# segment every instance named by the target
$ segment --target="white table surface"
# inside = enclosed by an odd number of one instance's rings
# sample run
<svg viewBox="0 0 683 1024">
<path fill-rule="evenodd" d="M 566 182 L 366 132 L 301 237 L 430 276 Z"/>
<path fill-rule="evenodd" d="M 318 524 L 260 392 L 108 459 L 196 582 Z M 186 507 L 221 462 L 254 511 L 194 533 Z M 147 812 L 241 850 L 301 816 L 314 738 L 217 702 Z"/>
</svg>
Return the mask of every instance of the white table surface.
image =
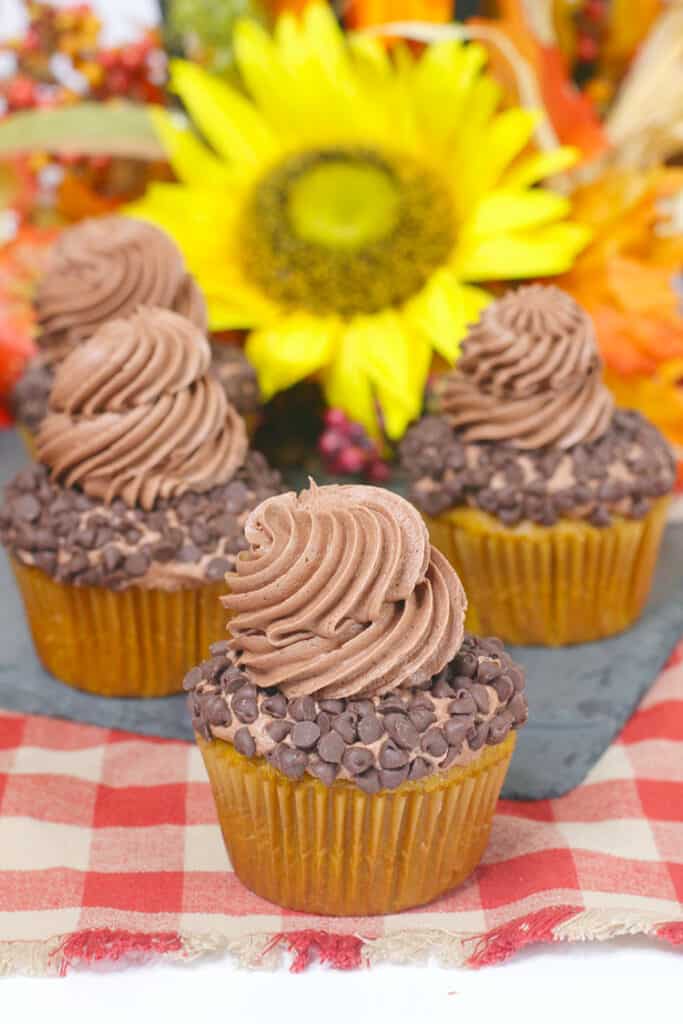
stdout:
<svg viewBox="0 0 683 1024">
<path fill-rule="evenodd" d="M 580 1024 L 654 1023 L 654 1016 L 678 1024 L 683 1020 L 683 951 L 635 937 L 608 942 L 544 947 L 523 951 L 507 963 L 478 971 L 430 966 L 383 966 L 346 973 L 316 966 L 297 976 L 286 971 L 254 971 L 236 967 L 224 958 L 206 959 L 182 966 L 160 965 L 75 972 L 63 979 L 0 978 L 0 1021 L 101 1024 L 200 1022 L 260 1024 L 367 1024 L 419 1024 L 455 1020 L 464 1012 L 478 1024 L 512 1022 L 555 1024 L 568 1019 Z"/>
<path fill-rule="evenodd" d="M 655 1013 L 676 1024 L 683 1024 L 683 950 L 637 937 L 597 943 L 536 947 L 522 952 L 506 964 L 478 971 L 432 966 L 383 966 L 346 973 L 316 966 L 297 976 L 285 971 L 251 971 L 237 967 L 227 958 L 207 958 L 182 966 L 163 964 L 75 971 L 65 978 L 0 978 L 0 1022 L 92 1024 L 193 1021 L 250 1024 L 339 1024 L 393 1024 L 454 1021 L 464 1012 L 481 1024 L 522 1020 L 527 1024 L 537 1020 L 552 1024 L 571 1019 L 579 1024 L 639 1022 L 647 1024 Z M 107 43 L 118 44 L 156 20 L 156 0 L 90 0 L 105 22 Z M 24 24 L 20 0 L 0 0 L 0 36 L 14 36 Z M 56 0 L 62 7 L 70 0 Z"/>
</svg>

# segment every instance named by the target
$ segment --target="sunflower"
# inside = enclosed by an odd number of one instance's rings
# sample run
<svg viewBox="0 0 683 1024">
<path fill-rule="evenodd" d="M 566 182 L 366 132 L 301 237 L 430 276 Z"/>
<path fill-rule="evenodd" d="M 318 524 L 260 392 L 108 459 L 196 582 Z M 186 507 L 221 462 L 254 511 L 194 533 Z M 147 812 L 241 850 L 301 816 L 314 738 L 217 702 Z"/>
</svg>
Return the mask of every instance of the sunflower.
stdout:
<svg viewBox="0 0 683 1024">
<path fill-rule="evenodd" d="M 569 200 L 536 184 L 573 163 L 576 152 L 566 147 L 543 153 L 530 152 L 537 115 L 521 108 L 498 110 L 501 88 L 483 69 L 487 55 L 481 46 L 454 41 L 435 42 L 416 57 L 399 48 L 390 56 L 378 40 L 362 35 L 345 37 L 328 7 L 315 2 L 300 18 L 283 14 L 272 36 L 253 19 L 238 22 L 233 43 L 244 92 L 186 61 L 172 62 L 172 83 L 204 141 L 159 109 L 154 123 L 180 183 L 154 185 L 127 212 L 163 227 L 175 238 L 206 294 L 212 330 L 248 329 L 246 353 L 256 367 L 265 399 L 311 375 L 318 375 L 328 403 L 364 425 L 371 435 L 397 439 L 420 411 L 424 386 L 434 352 L 452 364 L 465 329 L 491 297 L 476 282 L 557 274 L 568 269 L 587 239 L 586 228 L 567 220 Z"/>
</svg>

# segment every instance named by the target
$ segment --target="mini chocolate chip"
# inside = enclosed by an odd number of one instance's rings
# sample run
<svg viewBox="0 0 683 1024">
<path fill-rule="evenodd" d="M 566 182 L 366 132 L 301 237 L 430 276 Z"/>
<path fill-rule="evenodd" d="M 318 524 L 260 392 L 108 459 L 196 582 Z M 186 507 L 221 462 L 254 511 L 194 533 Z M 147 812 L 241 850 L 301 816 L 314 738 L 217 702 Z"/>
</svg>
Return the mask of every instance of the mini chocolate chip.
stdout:
<svg viewBox="0 0 683 1024">
<path fill-rule="evenodd" d="M 96 542 L 96 530 L 91 527 L 85 527 L 77 531 L 75 541 L 78 545 L 88 549 L 92 548 Z"/>
<path fill-rule="evenodd" d="M 53 552 L 41 551 L 35 555 L 34 560 L 36 567 L 40 569 L 44 572 L 49 575 L 53 573 L 57 565 L 57 557 Z"/>
<path fill-rule="evenodd" d="M 229 725 L 231 722 L 231 714 L 224 700 L 219 696 L 215 696 L 207 700 L 205 706 L 205 715 L 211 725 Z"/>
<path fill-rule="evenodd" d="M 499 714 L 489 723 L 488 740 L 490 743 L 495 744 L 502 742 L 507 736 L 513 724 L 513 715 L 508 711 L 504 711 Z"/>
<path fill-rule="evenodd" d="M 33 522 L 39 518 L 41 511 L 41 506 L 37 499 L 31 494 L 23 494 L 12 503 L 12 513 L 17 518 L 29 522 Z"/>
<path fill-rule="evenodd" d="M 416 757 L 410 765 L 409 770 L 409 781 L 417 781 L 427 776 L 431 771 L 429 763 L 420 757 Z"/>
<path fill-rule="evenodd" d="M 291 723 L 277 719 L 270 722 L 266 725 L 266 730 L 275 743 L 279 743 L 287 737 L 292 729 Z"/>
<path fill-rule="evenodd" d="M 462 689 L 469 691 L 473 681 L 471 677 L 464 676 L 455 676 L 451 684 L 455 693 Z"/>
<path fill-rule="evenodd" d="M 330 731 L 331 725 L 331 715 L 324 711 L 322 711 L 317 714 L 316 722 L 320 730 L 321 735 L 325 735 Z"/>
<path fill-rule="evenodd" d="M 488 713 L 490 705 L 490 699 L 489 692 L 486 686 L 480 683 L 475 683 L 470 687 L 470 692 L 475 701 L 478 711 L 484 714 Z"/>
<path fill-rule="evenodd" d="M 283 694 L 279 693 L 264 699 L 261 706 L 263 711 L 275 718 L 282 719 L 287 715 L 287 700 Z"/>
<path fill-rule="evenodd" d="M 89 568 L 90 564 L 88 557 L 82 552 L 77 551 L 72 554 L 70 559 L 64 567 L 67 574 L 71 576 L 76 575 L 83 572 Z"/>
<path fill-rule="evenodd" d="M 355 742 L 357 737 L 356 723 L 355 716 L 351 713 L 347 711 L 334 717 L 331 724 L 334 731 L 338 733 L 347 744 L 351 744 Z"/>
<path fill-rule="evenodd" d="M 455 692 L 444 676 L 444 671 L 437 678 L 431 688 L 431 692 L 434 697 L 443 698 L 454 697 Z"/>
<path fill-rule="evenodd" d="M 243 687 L 246 681 L 246 677 L 236 666 L 232 666 L 221 673 L 220 680 L 221 686 L 224 692 L 228 694 L 235 693 Z"/>
<path fill-rule="evenodd" d="M 256 697 L 242 694 L 244 687 L 232 697 L 232 711 L 239 720 L 250 725 L 258 718 L 258 706 Z"/>
<path fill-rule="evenodd" d="M 380 788 L 387 789 L 391 790 L 395 789 L 407 780 L 409 771 L 408 765 L 394 770 L 386 769 L 380 769 L 379 774 Z"/>
<path fill-rule="evenodd" d="M 342 765 L 351 775 L 355 776 L 364 772 L 374 764 L 374 757 L 371 751 L 363 747 L 350 747 L 345 752 L 342 758 Z"/>
<path fill-rule="evenodd" d="M 472 727 L 469 732 L 467 737 L 469 745 L 472 750 L 479 750 L 484 744 L 487 738 L 489 723 L 486 721 Z"/>
<path fill-rule="evenodd" d="M 452 766 L 460 754 L 462 749 L 462 744 L 455 746 L 450 746 L 444 759 L 440 762 L 439 767 L 442 771 Z"/>
<path fill-rule="evenodd" d="M 224 655 L 229 655 L 230 647 L 228 640 L 220 640 L 222 641 L 217 641 L 209 645 L 210 652 L 213 656 Z"/>
<path fill-rule="evenodd" d="M 423 751 L 433 757 L 438 758 L 442 757 L 446 752 L 448 748 L 448 744 L 441 729 L 435 727 L 428 730 L 421 739 L 420 746 Z"/>
<path fill-rule="evenodd" d="M 385 725 L 379 716 L 371 712 L 364 715 L 357 724 L 357 730 L 360 741 L 366 744 L 370 744 L 378 740 L 383 734 L 385 730 Z M 369 702 L 372 709 L 372 702 Z"/>
<path fill-rule="evenodd" d="M 475 713 L 477 709 L 477 705 L 472 695 L 469 690 L 461 689 L 456 692 L 455 699 L 448 704 L 448 713 L 451 715 L 471 715 Z"/>
<path fill-rule="evenodd" d="M 603 506 L 598 505 L 593 509 L 588 518 L 591 524 L 597 527 L 601 527 L 608 526 L 611 522 L 611 517 L 607 509 Z"/>
<path fill-rule="evenodd" d="M 327 786 L 330 786 L 335 781 L 338 770 L 336 766 L 328 762 L 319 760 L 315 761 L 309 760 L 308 767 L 309 772 L 317 778 Z"/>
<path fill-rule="evenodd" d="M 502 669 L 500 664 L 494 661 L 484 660 L 479 663 L 476 679 L 481 683 L 490 683 L 502 673 Z"/>
<path fill-rule="evenodd" d="M 343 738 L 334 730 L 322 736 L 318 744 L 318 754 L 324 761 L 336 764 L 340 763 L 346 747 Z"/>
<path fill-rule="evenodd" d="M 445 722 L 443 729 L 448 745 L 452 747 L 459 747 L 465 739 L 471 725 L 471 720 L 464 719 L 452 718 Z"/>
<path fill-rule="evenodd" d="M 223 579 L 232 567 L 232 563 L 228 559 L 221 557 L 217 557 L 210 560 L 205 569 L 205 575 L 208 580 L 216 580 Z"/>
<path fill-rule="evenodd" d="M 200 665 L 201 670 L 205 679 L 216 680 L 225 666 L 225 658 L 220 655 L 205 659 Z M 251 688 L 254 695 L 256 693 L 255 688 Z"/>
<path fill-rule="evenodd" d="M 382 767 L 390 769 L 398 768 L 409 763 L 410 757 L 408 752 L 396 746 L 392 740 L 387 740 L 382 746 L 379 753 L 379 762 Z"/>
<path fill-rule="evenodd" d="M 276 748 L 277 754 L 277 764 L 282 773 L 291 779 L 300 779 L 303 775 L 306 769 L 307 763 L 307 755 L 302 751 L 283 744 Z"/>
<path fill-rule="evenodd" d="M 514 686 L 511 679 L 508 675 L 503 675 L 494 680 L 493 685 L 499 699 L 503 703 L 508 701 L 514 692 Z"/>
<path fill-rule="evenodd" d="M 470 678 L 474 677 L 476 673 L 478 665 L 478 660 L 475 654 L 467 652 L 462 652 L 455 656 L 453 663 L 453 668 L 456 675 L 461 675 Z"/>
<path fill-rule="evenodd" d="M 379 705 L 377 709 L 381 714 L 386 714 L 394 712 L 406 712 L 406 707 L 401 697 L 396 694 L 389 694 L 382 697 Z"/>
<path fill-rule="evenodd" d="M 192 540 L 200 547 L 207 543 L 210 538 L 209 531 L 205 523 L 200 521 L 196 521 L 191 524 L 189 532 Z"/>
<path fill-rule="evenodd" d="M 197 546 L 191 542 L 186 542 L 179 550 L 176 556 L 177 560 L 183 563 L 195 563 L 201 561 L 201 552 Z"/>
<path fill-rule="evenodd" d="M 345 701 L 337 699 L 326 699 L 319 702 L 320 709 L 334 715 L 339 714 L 345 710 L 346 705 Z"/>
<path fill-rule="evenodd" d="M 294 745 L 300 749 L 308 751 L 314 748 L 321 735 L 321 730 L 315 722 L 306 720 L 295 724 L 291 732 L 291 738 Z"/>
<path fill-rule="evenodd" d="M 420 733 L 425 732 L 436 720 L 436 716 L 434 712 L 425 707 L 412 707 L 409 711 L 409 717 L 412 723 Z"/>
<path fill-rule="evenodd" d="M 379 774 L 376 769 L 372 767 L 362 774 L 355 776 L 354 781 L 356 785 L 369 795 L 374 795 L 381 789 Z"/>
<path fill-rule="evenodd" d="M 195 688 L 203 679 L 203 674 L 201 669 L 199 666 L 195 666 L 186 673 L 183 682 L 183 690 L 189 691 Z"/>
<path fill-rule="evenodd" d="M 524 687 L 525 679 L 523 670 L 517 666 L 512 665 L 507 671 L 506 674 L 511 680 L 516 691 L 518 692 Z"/>
<path fill-rule="evenodd" d="M 149 558 L 142 552 L 134 552 L 126 557 L 124 563 L 123 568 L 127 575 L 134 577 L 143 576 L 149 567 Z"/>
<path fill-rule="evenodd" d="M 385 716 L 384 721 L 385 728 L 389 736 L 397 745 L 406 749 L 412 749 L 416 747 L 419 742 L 419 735 L 414 725 L 405 714 L 391 713 Z"/>
<path fill-rule="evenodd" d="M 347 704 L 348 709 L 353 711 L 360 717 L 374 712 L 375 706 L 373 700 L 367 699 L 350 699 Z"/>
<path fill-rule="evenodd" d="M 516 693 L 508 705 L 508 710 L 514 715 L 514 722 L 516 725 L 520 725 L 527 721 L 528 713 L 527 703 L 522 693 Z"/>
<path fill-rule="evenodd" d="M 291 700 L 288 707 L 289 713 L 294 720 L 299 721 L 315 721 L 316 715 L 316 703 L 312 697 L 308 696 L 303 696 Z"/>
<path fill-rule="evenodd" d="M 233 740 L 234 747 L 237 752 L 247 757 L 253 757 L 256 751 L 256 747 L 255 742 L 248 728 L 244 726 L 236 730 Z"/>
</svg>

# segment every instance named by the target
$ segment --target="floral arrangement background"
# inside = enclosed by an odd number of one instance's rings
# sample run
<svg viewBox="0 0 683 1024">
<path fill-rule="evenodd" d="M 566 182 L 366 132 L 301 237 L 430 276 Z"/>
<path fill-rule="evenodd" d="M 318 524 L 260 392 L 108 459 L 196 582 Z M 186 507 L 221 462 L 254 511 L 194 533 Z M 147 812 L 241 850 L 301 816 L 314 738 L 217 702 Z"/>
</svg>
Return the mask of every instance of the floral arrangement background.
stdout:
<svg viewBox="0 0 683 1024">
<path fill-rule="evenodd" d="M 7 47 L 0 90 L 0 189 L 0 393 L 5 401 L 32 348 L 29 294 L 42 254 L 61 224 L 118 208 L 150 220 L 172 233 L 207 296 L 212 330 L 228 343 L 241 343 L 280 422 L 305 422 L 307 452 L 316 440 L 329 471 L 385 480 L 393 446 L 420 411 L 429 376 L 455 360 L 464 330 L 491 298 L 512 281 L 554 277 L 589 309 L 595 320 L 609 383 L 619 402 L 643 409 L 683 452 L 683 327 L 676 283 L 683 265 L 683 4 L 647 1 L 635 11 L 616 0 L 575 3 L 504 0 L 463 24 L 450 22 L 471 10 L 437 1 L 344 3 L 342 13 L 323 3 L 221 4 L 169 0 L 161 29 L 118 51 L 101 49 L 97 19 L 85 5 L 60 11 L 32 2 L 27 35 Z"/>
</svg>

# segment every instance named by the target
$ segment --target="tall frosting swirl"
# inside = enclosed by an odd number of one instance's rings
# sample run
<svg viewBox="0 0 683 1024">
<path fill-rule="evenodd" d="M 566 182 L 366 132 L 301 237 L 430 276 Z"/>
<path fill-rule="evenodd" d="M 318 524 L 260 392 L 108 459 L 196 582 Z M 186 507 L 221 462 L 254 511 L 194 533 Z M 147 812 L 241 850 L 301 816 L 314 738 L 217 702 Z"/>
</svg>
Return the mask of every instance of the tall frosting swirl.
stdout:
<svg viewBox="0 0 683 1024">
<path fill-rule="evenodd" d="M 441 377 L 434 388 L 437 408 L 468 441 L 501 441 L 522 449 L 534 449 L 553 444 L 563 449 L 599 438 L 605 433 L 613 414 L 613 399 L 602 381 L 601 364 L 591 319 L 569 295 L 554 286 L 531 285 L 511 291 L 487 307 L 464 341 L 462 353 L 453 371 Z"/>
<path fill-rule="evenodd" d="M 200 492 L 229 481 L 244 460 L 248 446 L 244 421 L 229 403 L 219 382 L 209 371 L 211 355 L 208 341 L 199 329 L 183 317 L 167 310 L 142 308 L 128 318 L 111 321 L 99 329 L 90 340 L 74 349 L 58 367 L 50 399 L 51 411 L 44 420 L 37 439 L 38 458 L 51 468 L 53 477 L 108 502 L 119 496 L 128 504 L 150 509 L 159 497 L 170 497 L 191 489 Z"/>
<path fill-rule="evenodd" d="M 38 345 L 50 359 L 61 360 L 75 345 L 91 336 L 107 320 L 130 315 L 141 305 L 170 309 L 187 317 L 202 330 L 206 330 L 206 309 L 202 294 L 185 267 L 181 253 L 169 236 L 153 225 L 121 216 L 114 215 L 86 220 L 64 231 L 51 251 L 45 272 L 38 285 L 34 300 L 38 329 Z"/>
<path fill-rule="evenodd" d="M 289 697 L 315 694 L 319 698 L 375 695 L 430 679 L 454 657 L 463 639 L 466 598 L 457 575 L 440 552 L 430 546 L 428 535 L 419 513 L 404 498 L 383 489 L 366 486 L 332 486 L 319 488 L 312 484 L 298 496 L 291 492 L 268 499 L 250 514 L 244 530 L 251 549 L 238 558 L 235 572 L 227 577 L 230 593 L 222 600 L 234 615 L 230 624 L 231 644 L 240 665 L 257 687 L 277 686 Z"/>
</svg>

